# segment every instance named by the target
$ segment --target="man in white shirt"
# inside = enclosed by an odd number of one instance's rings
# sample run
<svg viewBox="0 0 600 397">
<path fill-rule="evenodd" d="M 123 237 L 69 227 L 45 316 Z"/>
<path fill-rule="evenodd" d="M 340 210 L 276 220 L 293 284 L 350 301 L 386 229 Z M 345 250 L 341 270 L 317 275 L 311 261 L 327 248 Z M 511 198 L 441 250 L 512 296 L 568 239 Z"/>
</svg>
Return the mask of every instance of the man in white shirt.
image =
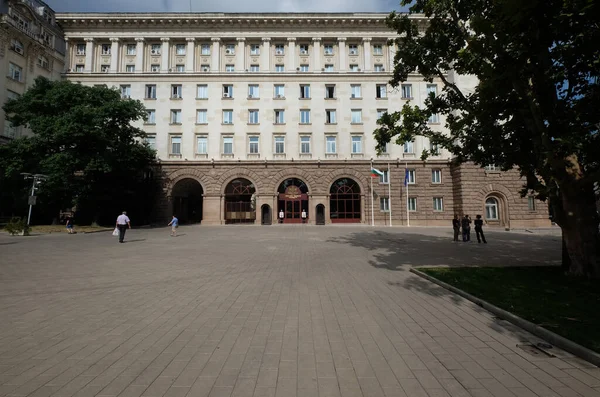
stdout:
<svg viewBox="0 0 600 397">
<path fill-rule="evenodd" d="M 124 238 L 127 227 L 131 228 L 130 221 L 130 220 L 127 216 L 125 210 L 121 215 L 119 215 L 116 221 L 116 227 L 118 228 L 119 232 L 119 243 L 123 243 Z"/>
</svg>

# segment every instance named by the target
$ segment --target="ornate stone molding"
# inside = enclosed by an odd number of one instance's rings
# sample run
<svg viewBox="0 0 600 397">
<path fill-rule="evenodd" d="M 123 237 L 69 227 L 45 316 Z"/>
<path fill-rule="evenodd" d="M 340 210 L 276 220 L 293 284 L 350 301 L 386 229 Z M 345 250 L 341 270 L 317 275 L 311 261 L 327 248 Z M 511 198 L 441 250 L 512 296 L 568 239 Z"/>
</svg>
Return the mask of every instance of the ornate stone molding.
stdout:
<svg viewBox="0 0 600 397">
<path fill-rule="evenodd" d="M 264 42 L 270 42 L 271 40 L 271 38 L 269 37 L 263 37 L 261 40 Z"/>
<path fill-rule="evenodd" d="M 121 40 L 118 38 L 110 38 L 109 41 L 113 43 L 115 42 L 117 43 Z"/>
<path fill-rule="evenodd" d="M 94 42 L 94 38 L 85 38 L 84 41 L 87 42 L 92 42 L 92 43 Z"/>
<path fill-rule="evenodd" d="M 196 38 L 186 38 L 186 42 L 195 42 L 196 40 Z"/>
<path fill-rule="evenodd" d="M 146 40 L 143 38 L 135 38 L 135 41 L 139 43 L 139 42 L 143 42 Z"/>
<path fill-rule="evenodd" d="M 221 38 L 214 37 L 210 39 L 212 40 L 210 41 L 215 42 L 221 42 Z"/>
<path fill-rule="evenodd" d="M 161 40 L 160 38 L 161 42 L 168 42 L 172 39 L 168 38 L 161 38 Z"/>
<path fill-rule="evenodd" d="M 236 41 L 241 42 L 245 42 L 246 40 L 246 38 L 240 37 L 236 38 Z"/>
</svg>

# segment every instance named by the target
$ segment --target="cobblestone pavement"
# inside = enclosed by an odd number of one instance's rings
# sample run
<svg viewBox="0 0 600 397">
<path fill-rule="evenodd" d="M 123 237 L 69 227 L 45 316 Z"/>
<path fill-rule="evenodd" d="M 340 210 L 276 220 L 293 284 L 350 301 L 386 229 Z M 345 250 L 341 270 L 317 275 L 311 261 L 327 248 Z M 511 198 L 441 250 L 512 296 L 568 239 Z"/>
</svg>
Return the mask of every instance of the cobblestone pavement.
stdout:
<svg viewBox="0 0 600 397">
<path fill-rule="evenodd" d="M 408 272 L 415 265 L 506 264 L 539 264 L 556 262 L 561 254 L 559 237 L 488 231 L 489 245 L 451 243 L 450 231 L 444 229 L 292 226 L 270 226 L 182 227 L 178 238 L 169 238 L 170 229 L 129 230 L 123 245 L 108 233 L 27 237 L 0 236 L 0 396 L 119 396 L 128 397 L 269 396 L 286 397 L 431 396 L 600 396 L 600 369 L 553 348 L 556 358 L 529 354 L 515 345 L 537 339 L 476 306 Z"/>
</svg>

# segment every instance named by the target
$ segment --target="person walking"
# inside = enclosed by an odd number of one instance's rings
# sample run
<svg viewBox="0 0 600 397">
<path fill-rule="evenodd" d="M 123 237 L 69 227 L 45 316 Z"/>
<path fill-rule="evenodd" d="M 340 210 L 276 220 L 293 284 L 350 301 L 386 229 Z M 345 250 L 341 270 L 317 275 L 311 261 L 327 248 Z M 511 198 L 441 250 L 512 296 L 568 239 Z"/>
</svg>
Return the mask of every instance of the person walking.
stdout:
<svg viewBox="0 0 600 397">
<path fill-rule="evenodd" d="M 454 234 L 454 242 L 458 242 L 459 240 L 459 236 L 461 223 L 459 219 L 458 215 L 455 215 L 453 221 L 452 219 L 452 223 Z"/>
<path fill-rule="evenodd" d="M 462 230 L 463 242 L 467 242 L 470 241 L 470 227 L 471 221 L 468 215 L 465 215 L 463 219 L 462 220 Z"/>
<path fill-rule="evenodd" d="M 480 242 L 483 241 L 483 243 L 487 244 L 482 228 L 484 222 L 481 216 L 482 215 L 476 215 L 476 219 L 474 222 L 475 229 L 478 242 L 478 243 L 482 243 Z"/>
<path fill-rule="evenodd" d="M 121 215 L 119 215 L 116 221 L 116 227 L 118 228 L 119 232 L 119 243 L 123 243 L 125 234 L 127 228 L 131 228 L 130 221 L 130 220 L 127 215 L 126 211 L 123 211 Z"/>
<path fill-rule="evenodd" d="M 66 227 L 69 234 L 74 234 L 73 222 L 71 217 L 70 216 L 66 218 Z"/>
<path fill-rule="evenodd" d="M 171 226 L 171 236 L 175 237 L 177 236 L 178 220 L 178 219 L 174 214 L 171 221 L 168 225 L 169 226 Z"/>
</svg>

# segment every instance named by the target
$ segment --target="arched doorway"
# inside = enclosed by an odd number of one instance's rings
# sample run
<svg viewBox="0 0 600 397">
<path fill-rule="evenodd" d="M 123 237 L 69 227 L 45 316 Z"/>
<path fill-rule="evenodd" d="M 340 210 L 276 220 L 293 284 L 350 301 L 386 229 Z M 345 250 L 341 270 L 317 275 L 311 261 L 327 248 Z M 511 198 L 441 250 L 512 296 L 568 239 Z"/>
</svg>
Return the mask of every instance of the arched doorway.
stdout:
<svg viewBox="0 0 600 397">
<path fill-rule="evenodd" d="M 308 215 L 308 188 L 304 182 L 297 178 L 288 178 L 279 185 L 278 192 L 278 206 L 277 211 L 278 217 L 281 211 L 283 211 L 284 215 L 283 223 L 301 223 L 302 221 L 301 215 L 304 210 Z"/>
<path fill-rule="evenodd" d="M 255 188 L 252 182 L 243 178 L 238 178 L 231 181 L 225 188 L 225 224 L 242 223 L 254 223 L 256 218 L 255 203 Z"/>
<path fill-rule="evenodd" d="M 330 218 L 333 223 L 360 223 L 361 219 L 361 193 L 359 185 L 353 179 L 347 178 L 340 178 L 333 183 L 330 189 Z"/>
<path fill-rule="evenodd" d="M 325 206 L 322 204 L 318 204 L 316 207 L 316 224 L 319 225 L 325 225 Z"/>
<path fill-rule="evenodd" d="M 264 225 L 271 225 L 272 223 L 271 207 L 267 204 L 263 204 L 261 207 L 261 224 Z"/>
<path fill-rule="evenodd" d="M 202 186 L 197 180 L 190 178 L 186 178 L 177 182 L 173 187 L 171 195 L 171 198 L 173 214 L 179 218 L 180 223 L 200 223 L 202 219 L 203 209 L 203 190 Z"/>
</svg>

